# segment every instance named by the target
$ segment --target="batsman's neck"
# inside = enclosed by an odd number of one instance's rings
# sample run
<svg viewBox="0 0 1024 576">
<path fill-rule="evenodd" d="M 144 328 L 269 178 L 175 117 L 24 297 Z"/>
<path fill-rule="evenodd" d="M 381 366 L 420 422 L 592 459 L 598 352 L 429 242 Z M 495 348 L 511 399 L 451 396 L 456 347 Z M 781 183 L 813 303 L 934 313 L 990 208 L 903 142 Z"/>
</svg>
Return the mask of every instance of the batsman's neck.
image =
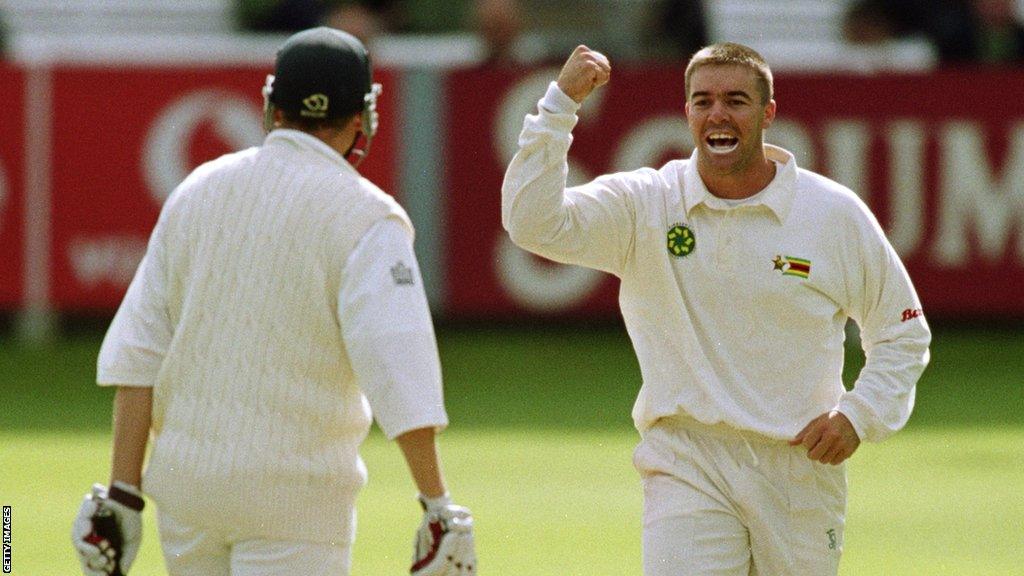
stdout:
<svg viewBox="0 0 1024 576">
<path fill-rule="evenodd" d="M 323 127 L 313 130 L 307 130 L 300 126 L 288 121 L 280 110 L 275 110 L 273 127 L 299 130 L 317 138 L 325 143 L 344 157 L 349 150 L 351 150 L 361 130 L 361 115 L 356 114 L 340 127 Z"/>
</svg>

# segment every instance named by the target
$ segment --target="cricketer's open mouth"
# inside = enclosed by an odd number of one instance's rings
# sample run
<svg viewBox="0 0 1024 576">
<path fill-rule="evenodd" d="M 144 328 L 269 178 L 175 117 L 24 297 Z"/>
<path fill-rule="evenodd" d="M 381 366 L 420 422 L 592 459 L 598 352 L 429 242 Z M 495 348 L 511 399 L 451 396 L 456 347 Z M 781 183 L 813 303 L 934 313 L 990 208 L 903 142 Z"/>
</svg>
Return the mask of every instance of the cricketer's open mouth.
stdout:
<svg viewBox="0 0 1024 576">
<path fill-rule="evenodd" d="M 717 154 L 727 154 L 733 151 L 738 147 L 739 141 L 737 137 L 724 133 L 713 133 L 704 138 L 710 152 Z"/>
</svg>

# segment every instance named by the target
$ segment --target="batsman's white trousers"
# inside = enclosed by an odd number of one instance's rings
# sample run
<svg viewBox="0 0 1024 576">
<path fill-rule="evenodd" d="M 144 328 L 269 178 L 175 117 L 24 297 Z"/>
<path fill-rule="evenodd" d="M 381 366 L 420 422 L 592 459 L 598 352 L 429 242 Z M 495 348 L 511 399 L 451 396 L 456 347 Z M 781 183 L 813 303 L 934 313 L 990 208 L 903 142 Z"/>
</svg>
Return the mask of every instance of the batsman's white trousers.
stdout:
<svg viewBox="0 0 1024 576">
<path fill-rule="evenodd" d="M 249 539 L 239 530 L 199 528 L 180 523 L 167 514 L 158 511 L 158 527 L 167 570 L 170 576 L 278 576 L 282 575 L 327 576 L 348 576 L 351 568 L 351 544 L 337 545 L 310 542 Z"/>
<path fill-rule="evenodd" d="M 845 468 L 810 461 L 805 449 L 722 425 L 709 426 L 683 416 L 661 419 L 644 434 L 634 454 L 634 463 L 642 478 L 644 497 L 643 520 L 643 564 L 645 576 L 824 576 L 837 574 L 843 545 L 846 499 Z"/>
</svg>

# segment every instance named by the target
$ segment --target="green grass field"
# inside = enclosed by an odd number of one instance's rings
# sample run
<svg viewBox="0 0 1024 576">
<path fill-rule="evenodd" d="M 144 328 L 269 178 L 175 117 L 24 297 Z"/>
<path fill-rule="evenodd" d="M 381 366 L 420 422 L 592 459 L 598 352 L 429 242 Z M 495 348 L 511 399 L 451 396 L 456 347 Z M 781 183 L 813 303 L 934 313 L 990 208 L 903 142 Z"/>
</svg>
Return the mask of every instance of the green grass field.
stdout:
<svg viewBox="0 0 1024 576">
<path fill-rule="evenodd" d="M 471 507 L 477 519 L 477 546 L 483 575 L 619 576 L 640 574 L 640 490 L 629 459 L 637 438 L 628 417 L 640 375 L 627 339 L 620 327 L 567 329 L 445 328 L 439 334 L 452 428 L 440 438 L 448 479 L 457 500 Z M 917 408 L 908 429 L 881 445 L 864 445 L 849 465 L 850 498 L 842 575 L 1008 575 L 1024 573 L 1024 430 L 1024 331 L 937 328 L 932 363 L 919 385 Z M 78 568 L 67 536 L 81 496 L 94 481 L 106 481 L 109 468 L 110 391 L 92 386 L 99 336 L 75 336 L 56 346 L 35 351 L 0 339 L 0 501 L 13 507 L 13 574 L 40 575 L 74 574 Z M 353 574 L 359 576 L 405 574 L 419 513 L 398 449 L 374 431 L 363 450 L 371 481 L 361 496 Z M 152 509 L 146 511 L 146 539 L 132 576 L 163 573 Z M 847 373 L 854 375 L 860 361 L 854 358 Z"/>
</svg>

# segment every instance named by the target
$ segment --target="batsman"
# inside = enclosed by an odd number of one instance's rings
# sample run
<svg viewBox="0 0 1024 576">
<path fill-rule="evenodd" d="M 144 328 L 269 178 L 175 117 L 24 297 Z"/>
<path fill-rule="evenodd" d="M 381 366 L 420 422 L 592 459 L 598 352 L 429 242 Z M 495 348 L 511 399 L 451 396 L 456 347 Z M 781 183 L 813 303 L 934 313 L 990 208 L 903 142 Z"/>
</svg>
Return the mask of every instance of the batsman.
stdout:
<svg viewBox="0 0 1024 576">
<path fill-rule="evenodd" d="M 843 547 L 847 487 L 844 465 L 863 441 L 880 442 L 904 426 L 913 408 L 916 384 L 929 359 L 930 332 L 909 276 L 870 210 L 851 190 L 797 165 L 793 154 L 763 140 L 777 113 L 771 70 L 756 50 L 724 42 L 698 50 L 685 69 L 685 111 L 693 153 L 662 166 L 602 176 L 584 185 L 567 187 L 567 157 L 579 108 L 593 91 L 611 80 L 611 64 L 603 54 L 579 45 L 540 100 L 536 114 L 527 116 L 502 188 L 502 222 L 515 244 L 547 258 L 606 271 L 621 279 L 619 305 L 641 367 L 643 382 L 632 411 L 641 439 L 633 458 L 643 483 L 643 571 L 646 576 L 836 575 Z M 858 323 L 867 362 L 850 391 L 841 382 L 847 319 Z"/>
<path fill-rule="evenodd" d="M 369 53 L 354 36 L 328 28 L 315 28 L 289 37 L 277 54 L 275 70 L 263 89 L 267 137 L 261 146 L 223 156 L 196 169 L 168 198 L 150 239 L 147 252 L 106 335 L 98 358 L 97 383 L 115 387 L 113 461 L 109 487 L 96 485 L 83 501 L 71 534 L 85 574 L 93 576 L 128 574 L 141 544 L 144 496 L 156 504 L 160 541 L 168 573 L 175 576 L 349 575 L 355 526 L 355 499 L 368 474 L 358 452 L 374 417 L 387 438 L 397 440 L 419 493 L 424 518 L 415 536 L 411 573 L 415 576 L 476 574 L 473 522 L 469 509 L 452 503 L 443 478 L 434 434 L 448 424 L 436 341 L 413 245 L 413 228 L 403 208 L 355 170 L 377 132 L 379 84 L 373 83 Z M 143 463 L 152 437 L 152 446 L 143 475 Z"/>
</svg>

